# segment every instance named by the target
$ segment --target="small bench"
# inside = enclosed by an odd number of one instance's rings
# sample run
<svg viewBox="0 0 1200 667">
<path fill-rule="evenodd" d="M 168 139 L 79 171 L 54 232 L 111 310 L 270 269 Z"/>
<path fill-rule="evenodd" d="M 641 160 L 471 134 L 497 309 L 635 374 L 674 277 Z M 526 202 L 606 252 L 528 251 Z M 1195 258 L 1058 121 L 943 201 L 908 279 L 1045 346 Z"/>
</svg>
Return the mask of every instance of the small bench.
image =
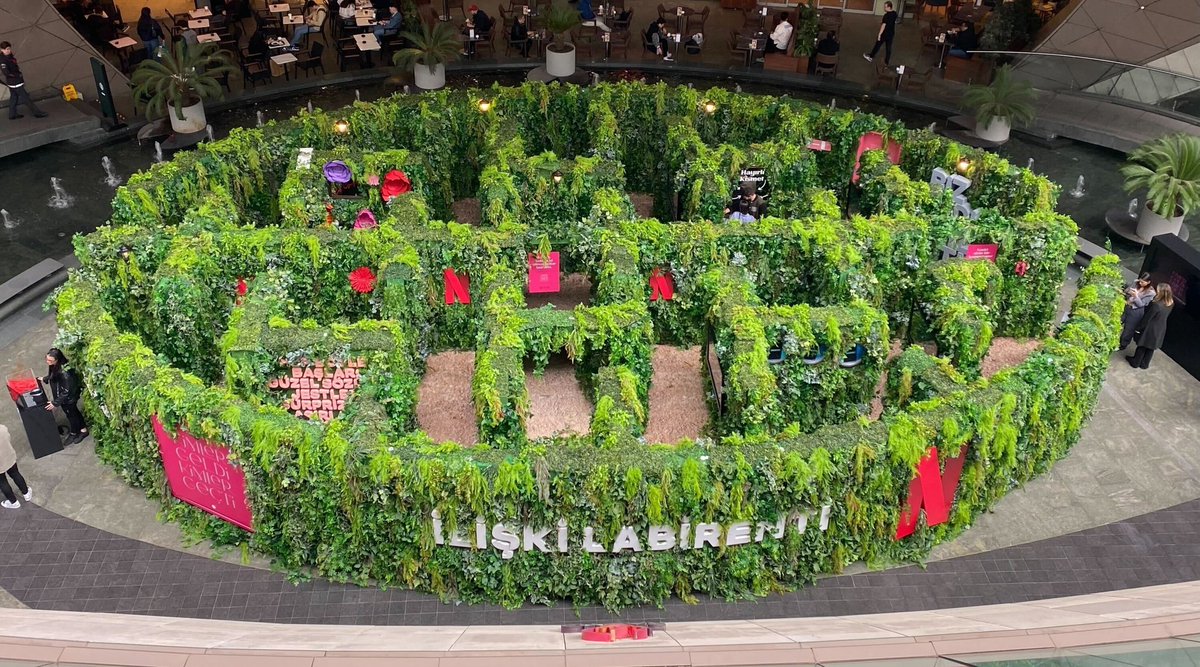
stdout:
<svg viewBox="0 0 1200 667">
<path fill-rule="evenodd" d="M 0 285 L 0 320 L 65 281 L 67 272 L 65 266 L 57 260 L 45 259 Z"/>
</svg>

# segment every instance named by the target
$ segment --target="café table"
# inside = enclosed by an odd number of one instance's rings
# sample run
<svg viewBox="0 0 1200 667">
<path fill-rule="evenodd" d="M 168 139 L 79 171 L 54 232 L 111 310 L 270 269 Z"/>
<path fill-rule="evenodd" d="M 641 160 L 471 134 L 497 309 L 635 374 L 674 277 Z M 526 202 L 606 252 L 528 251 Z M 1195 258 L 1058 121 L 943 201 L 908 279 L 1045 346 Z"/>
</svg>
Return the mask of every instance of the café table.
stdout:
<svg viewBox="0 0 1200 667">
<path fill-rule="evenodd" d="M 304 16 L 297 14 L 288 14 L 283 16 L 281 22 L 283 26 L 290 28 L 290 33 L 294 35 L 297 26 L 304 24 Z"/>
<path fill-rule="evenodd" d="M 210 8 L 206 7 L 202 7 L 191 11 L 189 13 L 190 18 L 195 19 L 209 18 L 213 16 Z"/>
<path fill-rule="evenodd" d="M 196 36 L 199 43 L 213 43 L 220 42 L 221 38 L 219 34 L 213 33 L 207 33 Z"/>
<path fill-rule="evenodd" d="M 188 27 L 197 31 L 210 29 L 210 21 L 206 18 L 202 18 L 200 19 L 193 19 L 188 21 Z"/>
<path fill-rule="evenodd" d="M 355 21 L 356 27 L 363 28 L 374 25 L 376 21 L 370 17 L 360 16 L 356 16 Z"/>
<path fill-rule="evenodd" d="M 271 13 L 286 14 L 290 14 L 291 8 L 288 3 L 273 3 L 268 5 L 268 9 Z"/>
<path fill-rule="evenodd" d="M 467 59 L 473 58 L 477 55 L 475 45 L 479 42 L 484 41 L 484 37 L 479 33 L 473 29 L 469 29 L 469 31 L 464 33 L 459 33 L 459 38 L 464 44 L 464 51 Z"/>
<path fill-rule="evenodd" d="M 127 50 L 132 47 L 137 46 L 139 42 L 127 36 L 123 36 L 116 39 L 110 40 L 109 43 L 116 51 L 120 62 L 122 71 L 126 71 L 129 69 L 128 64 L 128 54 Z"/>
<path fill-rule="evenodd" d="M 540 57 L 543 53 L 546 46 L 548 35 L 545 29 L 530 30 L 528 34 L 528 38 L 531 44 L 531 52 L 536 56 Z"/>
<path fill-rule="evenodd" d="M 381 46 L 372 31 L 359 34 L 353 36 L 357 47 L 364 55 L 365 65 L 371 66 L 371 56 L 372 52 L 381 51 Z"/>
<path fill-rule="evenodd" d="M 745 65 L 749 69 L 756 57 L 761 57 L 765 54 L 767 35 L 766 31 L 760 31 L 751 34 L 745 33 L 738 33 L 735 50 L 744 51 Z"/>
<path fill-rule="evenodd" d="M 297 62 L 298 58 L 292 53 L 286 52 L 271 57 L 270 59 L 274 64 L 278 66 L 283 70 L 285 77 L 285 81 L 290 79 L 289 70 L 288 65 Z"/>
</svg>

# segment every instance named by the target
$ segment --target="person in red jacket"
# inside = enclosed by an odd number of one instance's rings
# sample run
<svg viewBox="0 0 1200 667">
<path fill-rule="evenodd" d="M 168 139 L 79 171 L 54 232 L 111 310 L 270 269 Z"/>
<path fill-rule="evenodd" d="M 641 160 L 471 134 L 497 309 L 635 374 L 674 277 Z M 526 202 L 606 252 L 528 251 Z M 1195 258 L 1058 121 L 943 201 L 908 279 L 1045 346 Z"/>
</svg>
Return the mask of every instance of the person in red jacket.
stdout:
<svg viewBox="0 0 1200 667">
<path fill-rule="evenodd" d="M 23 100 L 35 117 L 41 118 L 48 115 L 37 107 L 25 89 L 23 76 L 16 59 L 12 52 L 12 44 L 5 41 L 0 43 L 0 75 L 10 91 L 9 119 L 16 119 L 24 116 L 16 111 Z"/>
</svg>

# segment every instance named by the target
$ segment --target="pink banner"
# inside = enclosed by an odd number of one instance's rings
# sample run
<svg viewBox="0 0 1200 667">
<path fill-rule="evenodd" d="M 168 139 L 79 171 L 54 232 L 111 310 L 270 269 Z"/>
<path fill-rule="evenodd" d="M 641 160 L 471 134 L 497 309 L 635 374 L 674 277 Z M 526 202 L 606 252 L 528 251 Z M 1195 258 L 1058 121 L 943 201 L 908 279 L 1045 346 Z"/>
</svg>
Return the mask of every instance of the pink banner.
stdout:
<svg viewBox="0 0 1200 667">
<path fill-rule="evenodd" d="M 247 501 L 244 472 L 229 461 L 227 448 L 195 437 L 180 428 L 173 439 L 156 416 L 152 416 L 152 422 L 172 494 L 178 499 L 201 509 L 243 529 L 252 531 L 252 513 Z"/>
<path fill-rule="evenodd" d="M 995 263 L 998 255 L 998 244 L 968 244 L 965 259 L 972 260 L 986 260 Z"/>
</svg>

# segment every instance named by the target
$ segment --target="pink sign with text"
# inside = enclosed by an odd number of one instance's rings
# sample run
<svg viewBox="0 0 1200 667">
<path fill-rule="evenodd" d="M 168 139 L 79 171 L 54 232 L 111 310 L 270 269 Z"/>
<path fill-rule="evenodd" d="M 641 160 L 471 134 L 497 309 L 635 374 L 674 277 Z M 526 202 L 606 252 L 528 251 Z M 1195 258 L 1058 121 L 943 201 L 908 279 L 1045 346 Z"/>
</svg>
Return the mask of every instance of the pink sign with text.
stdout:
<svg viewBox="0 0 1200 667">
<path fill-rule="evenodd" d="M 155 415 L 152 422 L 172 494 L 178 499 L 201 509 L 243 529 L 252 531 L 252 513 L 247 500 L 244 472 L 229 461 L 227 448 L 196 437 L 179 428 L 174 438 L 166 430 Z"/>
<path fill-rule="evenodd" d="M 968 244 L 965 259 L 972 260 L 988 260 L 995 264 L 998 253 L 998 244 Z"/>
</svg>

